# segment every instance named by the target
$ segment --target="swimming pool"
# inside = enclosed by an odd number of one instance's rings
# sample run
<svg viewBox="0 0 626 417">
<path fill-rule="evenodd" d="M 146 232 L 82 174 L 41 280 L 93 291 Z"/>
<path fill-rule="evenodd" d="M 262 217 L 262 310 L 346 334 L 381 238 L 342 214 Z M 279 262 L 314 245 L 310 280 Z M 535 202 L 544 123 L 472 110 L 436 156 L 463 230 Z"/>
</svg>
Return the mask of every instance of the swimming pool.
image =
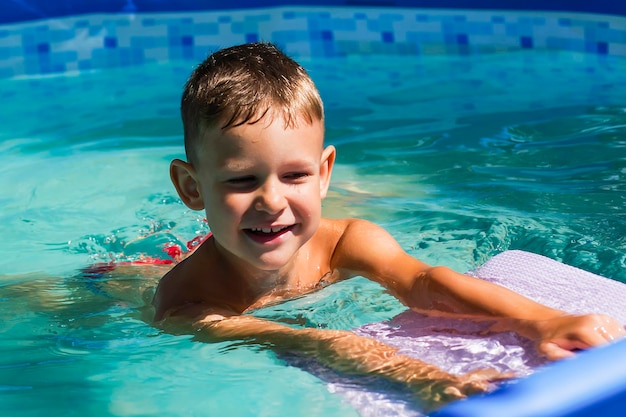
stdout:
<svg viewBox="0 0 626 417">
<path fill-rule="evenodd" d="M 1 261 L 2 347 L 0 408 L 17 415 L 95 415 L 355 415 L 355 405 L 329 390 L 328 380 L 260 347 L 198 343 L 186 337 L 161 334 L 140 319 L 155 279 L 132 279 L 98 283 L 118 291 L 104 293 L 76 273 L 88 263 L 112 259 L 132 259 L 140 254 L 159 255 L 163 242 L 183 242 L 207 231 L 200 214 L 188 212 L 177 199 L 166 174 L 169 160 L 182 154 L 177 106 L 181 87 L 203 46 L 177 33 L 180 44 L 168 49 L 169 59 L 147 53 L 163 46 L 138 42 L 145 53 L 119 50 L 125 36 L 116 31 L 115 42 L 85 15 L 46 23 L 49 27 L 62 24 L 91 33 L 103 43 L 82 53 L 53 56 L 69 39 L 58 33 L 42 46 L 37 61 L 4 60 L 0 91 L 6 103 L 0 137 L 5 158 L 0 181 L 5 258 Z M 425 38 L 418 55 L 407 51 L 397 32 L 385 29 L 383 23 L 408 21 L 404 10 L 341 10 L 355 21 L 377 21 L 367 29 L 379 37 L 356 44 L 350 38 L 348 19 L 331 20 L 339 28 L 318 30 L 320 38 L 306 44 L 293 32 L 279 33 L 295 42 L 294 51 L 318 84 L 327 108 L 327 140 L 338 147 L 339 163 L 325 208 L 327 216 L 362 216 L 386 226 L 412 254 L 428 262 L 468 271 L 505 249 L 526 249 L 625 282 L 626 242 L 624 213 L 626 164 L 625 58 L 620 55 L 617 41 L 597 39 L 603 29 L 613 29 L 619 18 L 594 16 L 569 20 L 569 27 L 596 21 L 595 52 L 576 49 L 577 41 L 557 51 L 523 47 L 549 41 L 547 37 L 532 37 L 497 54 L 492 46 L 471 43 L 474 32 L 464 38 L 450 22 L 485 31 L 467 23 L 485 19 L 493 29 L 514 19 L 518 26 L 534 23 L 533 34 L 553 20 L 528 21 L 511 12 L 479 17 L 474 12 L 410 11 L 410 16 L 447 30 L 454 43 Z M 394 317 L 404 309 L 376 285 L 356 279 L 261 313 L 296 324 L 348 329 Z M 217 24 L 235 28 L 244 20 L 257 29 L 274 14 L 299 20 L 303 9 L 254 11 L 251 19 L 242 11 L 212 16 Z M 92 17 L 105 28 L 132 27 L 137 20 L 159 34 L 157 15 L 113 18 Z M 365 385 L 407 415 L 419 413 L 419 407 L 397 395 L 392 386 Z M 169 27 L 183 28 L 190 17 L 175 16 Z M 22 28 L 28 34 L 46 32 L 31 21 Z M 255 33 L 245 27 L 227 41 Z M 318 26 L 334 15 L 318 11 Z"/>
</svg>

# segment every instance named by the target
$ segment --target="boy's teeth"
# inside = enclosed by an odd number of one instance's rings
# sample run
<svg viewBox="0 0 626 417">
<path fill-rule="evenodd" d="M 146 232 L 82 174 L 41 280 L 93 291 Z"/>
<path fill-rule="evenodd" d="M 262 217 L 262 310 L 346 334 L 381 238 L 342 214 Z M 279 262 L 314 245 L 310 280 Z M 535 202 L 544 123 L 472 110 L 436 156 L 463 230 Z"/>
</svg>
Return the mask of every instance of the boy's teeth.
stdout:
<svg viewBox="0 0 626 417">
<path fill-rule="evenodd" d="M 272 227 L 270 228 L 252 228 L 251 230 L 254 232 L 270 233 L 274 233 L 278 232 L 282 230 L 287 227 Z"/>
</svg>

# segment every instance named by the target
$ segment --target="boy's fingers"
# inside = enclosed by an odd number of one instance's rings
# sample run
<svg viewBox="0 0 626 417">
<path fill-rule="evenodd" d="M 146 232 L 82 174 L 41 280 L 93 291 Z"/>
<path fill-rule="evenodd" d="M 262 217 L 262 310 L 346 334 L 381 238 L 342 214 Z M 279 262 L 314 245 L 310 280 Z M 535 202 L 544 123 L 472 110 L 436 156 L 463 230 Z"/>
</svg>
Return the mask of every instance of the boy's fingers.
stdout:
<svg viewBox="0 0 626 417">
<path fill-rule="evenodd" d="M 482 381 L 495 382 L 509 379 L 514 378 L 515 374 L 508 372 L 504 373 L 492 368 L 487 368 L 468 372 L 470 373 L 465 374 L 469 381 Z"/>
<path fill-rule="evenodd" d="M 626 333 L 623 326 L 609 316 L 598 314 L 591 314 L 580 316 L 566 316 L 544 322 L 550 325 L 545 337 L 538 342 L 537 349 L 540 354 L 551 360 L 556 360 L 566 358 L 572 356 L 574 351 L 587 349 L 596 346 L 605 344 L 624 337 Z"/>
<path fill-rule="evenodd" d="M 512 372 L 503 373 L 493 368 L 486 368 L 472 371 L 463 375 L 462 377 L 465 381 L 463 392 L 466 395 L 471 395 L 489 390 L 491 384 L 516 377 Z"/>
<path fill-rule="evenodd" d="M 553 361 L 567 358 L 572 356 L 575 354 L 571 351 L 561 347 L 557 344 L 552 342 L 544 342 L 539 344 L 537 349 L 540 354 L 548 359 Z"/>
</svg>

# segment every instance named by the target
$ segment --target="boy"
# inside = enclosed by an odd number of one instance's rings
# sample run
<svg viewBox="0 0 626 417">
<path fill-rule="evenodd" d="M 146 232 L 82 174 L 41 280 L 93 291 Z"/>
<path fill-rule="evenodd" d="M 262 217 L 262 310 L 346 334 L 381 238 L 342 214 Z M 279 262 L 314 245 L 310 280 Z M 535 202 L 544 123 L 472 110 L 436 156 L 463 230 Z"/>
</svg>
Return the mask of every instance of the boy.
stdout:
<svg viewBox="0 0 626 417">
<path fill-rule="evenodd" d="M 397 353 L 395 348 L 343 331 L 292 328 L 242 314 L 270 303 L 314 290 L 325 284 L 360 276 L 379 282 L 411 309 L 432 314 L 452 314 L 496 320 L 493 331 L 513 330 L 536 341 L 539 352 L 552 359 L 571 355 L 571 351 L 603 343 L 622 336 L 625 330 L 611 318 L 602 315 L 570 316 L 538 304 L 504 288 L 439 267 L 431 267 L 408 255 L 388 233 L 372 223 L 355 219 L 332 220 L 321 218 L 321 202 L 327 193 L 336 153 L 334 146 L 324 147 L 324 112 L 319 93 L 304 69 L 270 44 L 256 43 L 228 48 L 214 53 L 194 71 L 185 87 L 181 105 L 187 161 L 173 160 L 169 173 L 181 199 L 191 209 L 204 210 L 212 235 L 161 279 L 154 298 L 155 320 L 168 330 L 185 326 L 208 339 L 248 339 L 306 353 L 343 372 L 373 373 L 410 385 L 430 407 L 486 389 L 490 380 L 500 377 L 491 371 L 479 371 L 463 376 L 449 375 L 435 367 Z"/>
</svg>

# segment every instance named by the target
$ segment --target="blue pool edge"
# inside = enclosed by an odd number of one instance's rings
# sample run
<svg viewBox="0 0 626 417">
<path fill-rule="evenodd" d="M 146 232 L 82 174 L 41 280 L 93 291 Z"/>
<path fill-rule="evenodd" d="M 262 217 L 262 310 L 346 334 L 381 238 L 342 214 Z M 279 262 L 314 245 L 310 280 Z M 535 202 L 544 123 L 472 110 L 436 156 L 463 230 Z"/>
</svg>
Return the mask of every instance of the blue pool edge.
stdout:
<svg viewBox="0 0 626 417">
<path fill-rule="evenodd" d="M 493 392 L 452 403 L 429 415 L 433 417 L 500 417 L 504 415 L 508 417 L 581 417 L 585 416 L 622 417 L 626 400 L 626 338 L 613 343 L 578 353 L 575 357 L 555 362 L 548 365 L 529 376 L 504 385 Z"/>
</svg>

